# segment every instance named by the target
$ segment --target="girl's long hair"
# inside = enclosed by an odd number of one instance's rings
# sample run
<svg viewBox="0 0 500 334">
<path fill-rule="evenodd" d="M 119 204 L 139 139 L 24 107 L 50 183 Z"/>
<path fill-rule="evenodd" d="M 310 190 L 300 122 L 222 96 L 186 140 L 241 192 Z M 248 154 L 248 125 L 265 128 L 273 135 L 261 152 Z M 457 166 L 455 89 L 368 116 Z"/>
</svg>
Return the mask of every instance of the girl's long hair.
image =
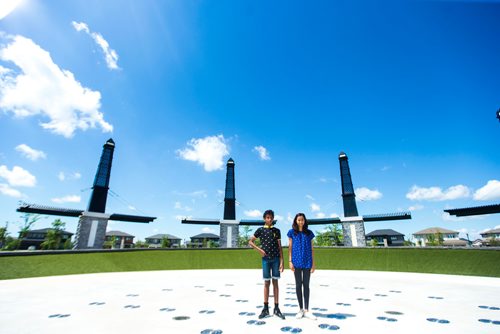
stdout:
<svg viewBox="0 0 500 334">
<path fill-rule="evenodd" d="M 294 231 L 295 235 L 296 234 L 299 232 L 299 228 L 297 223 L 297 219 L 300 215 L 301 216 L 304 218 L 304 223 L 302 232 L 303 232 L 307 235 L 308 235 L 312 232 L 308 229 L 308 224 L 307 219 L 304 213 L 297 213 L 293 221 L 293 223 L 292 227 Z"/>
</svg>

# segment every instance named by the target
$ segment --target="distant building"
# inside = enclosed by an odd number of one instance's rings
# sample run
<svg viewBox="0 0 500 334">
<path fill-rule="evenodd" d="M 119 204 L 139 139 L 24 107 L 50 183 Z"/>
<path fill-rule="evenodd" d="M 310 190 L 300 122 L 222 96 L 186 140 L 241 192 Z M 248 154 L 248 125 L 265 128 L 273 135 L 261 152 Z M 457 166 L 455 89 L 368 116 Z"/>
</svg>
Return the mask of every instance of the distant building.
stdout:
<svg viewBox="0 0 500 334">
<path fill-rule="evenodd" d="M 432 242 L 432 240 L 437 240 L 442 237 L 443 244 L 441 245 L 446 246 L 446 243 L 450 244 L 454 242 L 448 241 L 449 240 L 455 240 L 455 241 L 459 240 L 459 232 L 438 227 L 432 227 L 413 233 L 413 237 L 414 237 L 418 246 L 425 246 Z"/>
<path fill-rule="evenodd" d="M 107 233 L 106 231 L 105 244 L 114 241 L 114 242 L 111 246 L 111 248 L 117 249 L 132 248 L 134 247 L 133 241 L 135 237 L 135 236 L 129 234 L 121 231 L 108 231 Z"/>
<path fill-rule="evenodd" d="M 191 240 L 188 246 L 191 247 L 196 248 L 207 247 L 211 241 L 217 248 L 219 245 L 219 239 L 220 239 L 218 235 L 210 233 L 203 233 L 190 237 Z"/>
<path fill-rule="evenodd" d="M 370 244 L 371 240 L 377 240 L 377 246 L 404 246 L 404 234 L 398 232 L 391 229 L 382 229 L 376 230 L 371 232 L 366 235 L 367 244 Z"/>
<path fill-rule="evenodd" d="M 41 245 L 44 241 L 47 235 L 48 231 L 52 230 L 52 228 L 43 228 L 45 229 L 32 230 L 27 233 L 25 237 L 20 239 L 20 244 L 19 249 L 28 249 L 31 245 L 36 249 L 41 249 Z M 71 240 L 72 235 L 74 234 L 66 231 L 62 231 L 61 241 L 60 246 L 61 248 L 68 239 Z"/>
<path fill-rule="evenodd" d="M 145 241 L 149 248 L 159 248 L 162 246 L 162 242 L 165 237 L 169 242 L 169 247 L 172 248 L 177 248 L 181 246 L 181 238 L 168 234 L 158 234 L 145 238 Z"/>
<path fill-rule="evenodd" d="M 498 229 L 492 229 L 484 232 L 480 234 L 482 238 L 500 238 L 500 228 L 496 228 Z"/>
</svg>

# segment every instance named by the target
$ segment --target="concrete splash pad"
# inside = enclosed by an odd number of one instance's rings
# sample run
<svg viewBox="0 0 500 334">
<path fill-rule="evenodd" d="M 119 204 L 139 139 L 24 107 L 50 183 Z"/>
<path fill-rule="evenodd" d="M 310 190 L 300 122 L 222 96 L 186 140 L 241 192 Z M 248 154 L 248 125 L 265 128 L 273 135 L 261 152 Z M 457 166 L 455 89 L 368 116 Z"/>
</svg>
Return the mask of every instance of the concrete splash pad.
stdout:
<svg viewBox="0 0 500 334">
<path fill-rule="evenodd" d="M 311 276 L 311 308 L 318 320 L 294 319 L 298 310 L 293 276 L 290 270 L 284 272 L 280 281 L 280 308 L 287 318 L 283 320 L 276 317 L 257 319 L 262 307 L 263 285 L 260 270 L 186 270 L 112 273 L 43 277 L 0 281 L 0 334 L 39 333 L 200 333 L 208 334 L 225 333 L 352 333 L 500 333 L 500 278 L 385 272 L 319 270 Z"/>
</svg>

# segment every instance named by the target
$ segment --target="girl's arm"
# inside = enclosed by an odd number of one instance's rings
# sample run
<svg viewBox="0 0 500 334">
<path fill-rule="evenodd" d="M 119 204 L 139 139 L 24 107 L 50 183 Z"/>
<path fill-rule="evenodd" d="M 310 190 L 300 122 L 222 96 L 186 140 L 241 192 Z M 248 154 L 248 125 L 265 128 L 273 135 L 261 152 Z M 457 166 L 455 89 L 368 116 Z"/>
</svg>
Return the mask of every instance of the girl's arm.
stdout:
<svg viewBox="0 0 500 334">
<path fill-rule="evenodd" d="M 311 242 L 311 250 L 312 262 L 311 273 L 314 273 L 315 269 L 314 253 L 314 249 L 312 239 Z"/>
</svg>

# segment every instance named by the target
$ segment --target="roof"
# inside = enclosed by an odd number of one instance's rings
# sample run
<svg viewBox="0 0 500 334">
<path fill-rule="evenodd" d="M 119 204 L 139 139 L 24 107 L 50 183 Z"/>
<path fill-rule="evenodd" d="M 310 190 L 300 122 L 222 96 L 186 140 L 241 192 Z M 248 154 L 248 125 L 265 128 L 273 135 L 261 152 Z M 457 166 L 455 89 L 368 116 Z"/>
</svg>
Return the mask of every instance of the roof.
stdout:
<svg viewBox="0 0 500 334">
<path fill-rule="evenodd" d="M 175 236 L 168 234 L 158 234 L 144 238 L 147 239 L 161 239 L 165 238 L 173 240 L 180 240 L 182 239 Z"/>
<path fill-rule="evenodd" d="M 106 234 L 106 236 L 117 236 L 132 237 L 136 237 L 134 236 L 129 234 L 121 231 L 107 231 Z"/>
<path fill-rule="evenodd" d="M 403 236 L 405 235 L 401 233 L 393 230 L 391 229 L 378 229 L 380 230 L 375 230 L 365 235 L 368 236 Z"/>
<path fill-rule="evenodd" d="M 444 240 L 443 242 L 443 246 L 465 246 L 469 243 L 468 242 L 467 240 L 457 239 L 451 239 L 449 240 Z"/>
<path fill-rule="evenodd" d="M 500 228 L 496 228 L 498 229 L 493 229 L 485 231 L 479 234 L 481 235 L 492 234 L 496 234 L 500 233 Z"/>
<path fill-rule="evenodd" d="M 205 238 L 207 239 L 211 238 L 213 239 L 215 238 L 219 239 L 220 237 L 218 235 L 211 233 L 203 233 L 190 237 L 193 238 L 201 239 Z"/>
<path fill-rule="evenodd" d="M 429 228 L 413 233 L 413 235 L 430 234 L 434 234 L 439 233 L 443 234 L 456 233 L 458 234 L 460 232 L 437 227 L 431 227 L 433 228 Z"/>
<path fill-rule="evenodd" d="M 46 233 L 51 230 L 55 230 L 52 228 L 42 228 L 44 229 L 30 230 L 29 229 L 28 233 Z M 61 232 L 64 234 L 72 235 L 75 234 L 67 231 L 66 231 L 62 230 Z"/>
</svg>

